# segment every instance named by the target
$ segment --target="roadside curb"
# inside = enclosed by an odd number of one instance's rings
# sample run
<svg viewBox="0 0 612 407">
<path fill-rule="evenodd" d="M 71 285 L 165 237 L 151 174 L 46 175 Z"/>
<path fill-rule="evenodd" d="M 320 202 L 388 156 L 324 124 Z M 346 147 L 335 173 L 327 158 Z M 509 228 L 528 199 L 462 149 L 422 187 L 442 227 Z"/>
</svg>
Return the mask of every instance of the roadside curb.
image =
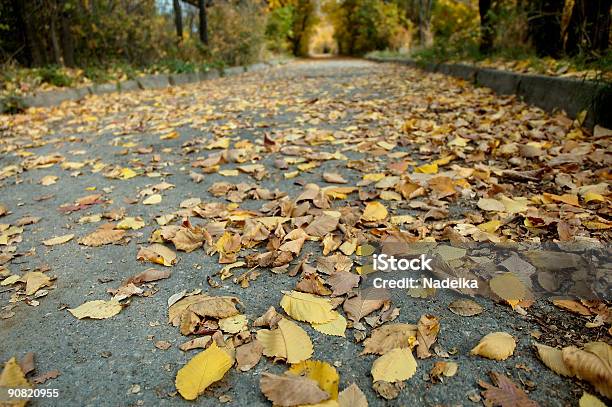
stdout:
<svg viewBox="0 0 612 407">
<path fill-rule="evenodd" d="M 133 79 L 116 82 L 100 84 L 75 88 L 57 89 L 35 93 L 21 97 L 24 107 L 48 107 L 57 105 L 65 101 L 76 101 L 81 100 L 90 95 L 101 95 L 116 92 L 126 92 L 138 90 L 157 89 L 173 86 L 177 86 L 209 80 L 221 77 L 238 75 L 247 72 L 255 72 L 285 64 L 286 61 L 275 60 L 266 62 L 261 62 L 243 66 L 215 69 L 204 72 L 161 74 L 144 75 Z"/>
<path fill-rule="evenodd" d="M 460 78 L 479 86 L 487 87 L 501 95 L 517 95 L 524 101 L 539 107 L 548 112 L 563 110 L 570 118 L 576 118 L 580 112 L 587 110 L 587 115 L 584 124 L 591 128 L 596 124 L 612 129 L 612 117 L 608 109 L 612 104 L 612 85 L 593 81 L 551 76 L 518 73 L 474 66 L 460 63 L 443 63 L 439 64 L 425 63 L 419 63 L 413 60 L 401 58 L 387 58 L 367 57 L 367 59 L 376 62 L 387 62 L 396 63 Z"/>
</svg>

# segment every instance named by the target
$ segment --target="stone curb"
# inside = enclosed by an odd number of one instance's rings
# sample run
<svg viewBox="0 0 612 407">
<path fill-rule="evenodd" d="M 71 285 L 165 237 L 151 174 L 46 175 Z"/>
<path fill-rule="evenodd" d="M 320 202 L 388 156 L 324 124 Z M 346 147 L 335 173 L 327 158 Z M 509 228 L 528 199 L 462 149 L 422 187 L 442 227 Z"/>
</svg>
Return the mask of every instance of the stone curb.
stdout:
<svg viewBox="0 0 612 407">
<path fill-rule="evenodd" d="M 456 63 L 452 64 L 443 64 L 420 63 L 413 60 L 400 58 L 384 58 L 368 57 L 367 59 L 377 62 L 389 62 L 402 64 L 432 72 L 442 73 L 451 76 L 458 77 L 477 85 L 487 87 L 502 95 L 516 95 L 526 102 L 539 107 L 548 112 L 552 112 L 559 109 L 564 110 L 569 117 L 574 118 L 582 111 L 587 110 L 588 112 L 584 125 L 592 128 L 596 123 L 607 128 L 612 128 L 612 116 L 609 112 L 609 106 L 612 106 L 612 85 L 592 81 L 532 74 L 523 74 Z"/>
<path fill-rule="evenodd" d="M 80 100 L 89 95 L 101 95 L 116 92 L 127 92 L 136 90 L 159 89 L 171 86 L 177 86 L 209 80 L 225 76 L 232 76 L 241 74 L 247 72 L 252 72 L 259 71 L 285 64 L 287 61 L 276 60 L 243 66 L 239 66 L 222 69 L 212 69 L 206 72 L 202 72 L 170 74 L 145 75 L 132 80 L 127 80 L 114 83 L 96 84 L 86 87 L 72 88 L 46 91 L 24 96 L 22 99 L 25 107 L 48 107 L 57 105 L 65 101 L 75 101 Z"/>
</svg>

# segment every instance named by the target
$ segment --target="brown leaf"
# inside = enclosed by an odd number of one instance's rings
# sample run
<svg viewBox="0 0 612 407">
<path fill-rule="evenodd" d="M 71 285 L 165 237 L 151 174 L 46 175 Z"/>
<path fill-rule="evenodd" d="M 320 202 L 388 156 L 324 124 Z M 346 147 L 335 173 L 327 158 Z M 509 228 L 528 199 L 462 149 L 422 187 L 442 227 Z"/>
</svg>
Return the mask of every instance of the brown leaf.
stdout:
<svg viewBox="0 0 612 407">
<path fill-rule="evenodd" d="M 123 285 L 127 285 L 131 283 L 135 285 L 139 285 L 145 283 L 159 280 L 168 278 L 171 274 L 171 270 L 160 270 L 151 268 L 144 271 L 129 278 Z"/>
<path fill-rule="evenodd" d="M 486 389 L 482 394 L 490 406 L 511 407 L 536 407 L 539 405 L 534 401 L 530 400 L 524 391 L 516 386 L 507 376 L 496 372 L 490 372 L 491 381 L 495 384 L 493 385 L 480 381 L 480 385 Z"/>
<path fill-rule="evenodd" d="M 365 290 L 361 292 L 356 296 L 344 301 L 343 308 L 349 318 L 355 322 L 356 322 L 380 308 L 389 300 L 388 293 L 385 289 L 371 289 L 369 290 Z"/>
<path fill-rule="evenodd" d="M 126 235 L 126 230 L 118 229 L 114 229 L 102 228 L 95 231 L 79 240 L 79 243 L 86 246 L 95 247 L 115 243 L 122 239 Z"/>
<path fill-rule="evenodd" d="M 248 343 L 240 346 L 236 350 L 236 357 L 237 369 L 243 371 L 247 371 L 257 365 L 263 354 L 263 346 L 256 339 Z"/>
<path fill-rule="evenodd" d="M 339 393 L 338 398 L 339 407 L 368 407 L 368 403 L 366 397 L 356 383 L 353 383 L 345 389 Z"/>
<path fill-rule="evenodd" d="M 582 380 L 588 381 L 601 394 L 612 399 L 612 347 L 606 343 L 602 342 L 593 342 L 585 344 L 584 351 L 572 346 L 567 347 L 562 350 L 562 356 L 564 364 L 572 374 Z"/>
<path fill-rule="evenodd" d="M 449 305 L 449 309 L 454 313 L 458 315 L 467 317 L 477 315 L 483 312 L 483 308 L 479 304 L 472 300 L 466 299 L 459 299 L 454 301 Z"/>
<path fill-rule="evenodd" d="M 388 351 L 395 348 L 412 348 L 416 342 L 417 326 L 412 324 L 398 323 L 394 324 L 388 324 L 372 330 L 371 336 L 364 341 L 364 345 L 365 347 L 361 354 L 375 354 L 382 355 Z"/>
<path fill-rule="evenodd" d="M 321 402 L 330 398 L 330 395 L 319 387 L 317 382 L 306 377 L 290 375 L 276 375 L 265 372 L 261 374 L 260 384 L 260 388 L 268 400 L 272 401 L 275 405 L 287 407 L 308 404 L 313 404 Z"/>
<path fill-rule="evenodd" d="M 419 320 L 417 326 L 417 339 L 418 343 L 417 348 L 417 356 L 422 359 L 430 357 L 432 355 L 429 351 L 430 347 L 436 342 L 440 327 L 439 319 L 437 317 L 430 315 L 422 315 Z"/>
<path fill-rule="evenodd" d="M 32 382 L 36 383 L 37 384 L 43 384 L 49 380 L 54 379 L 60 376 L 61 374 L 59 370 L 53 370 L 49 371 L 32 378 Z"/>
<path fill-rule="evenodd" d="M 343 295 L 347 293 L 353 288 L 358 287 L 360 280 L 360 275 L 346 271 L 339 271 L 332 274 L 327 280 L 327 283 L 333 288 L 332 296 L 339 296 Z"/>
</svg>

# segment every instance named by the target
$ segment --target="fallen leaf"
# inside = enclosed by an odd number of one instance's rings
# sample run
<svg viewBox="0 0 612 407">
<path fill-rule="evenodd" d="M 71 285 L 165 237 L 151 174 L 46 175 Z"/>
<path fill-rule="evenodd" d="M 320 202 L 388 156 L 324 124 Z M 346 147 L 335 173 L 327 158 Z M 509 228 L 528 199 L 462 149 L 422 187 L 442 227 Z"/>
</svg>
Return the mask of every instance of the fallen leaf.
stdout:
<svg viewBox="0 0 612 407">
<path fill-rule="evenodd" d="M 260 388 L 263 394 L 275 405 L 286 407 L 313 404 L 321 402 L 329 399 L 330 395 L 318 386 L 317 382 L 306 377 L 296 376 L 288 374 L 284 375 L 276 375 L 265 372 L 261 374 L 260 384 Z"/>
<path fill-rule="evenodd" d="M 230 355 L 224 350 L 218 347 L 214 340 L 210 347 L 194 357 L 178 371 L 175 381 L 176 388 L 182 397 L 187 400 L 194 400 L 201 394 L 213 383 L 222 379 L 227 371 L 230 369 L 234 361 Z"/>
<path fill-rule="evenodd" d="M 264 349 L 262 344 L 256 339 L 248 343 L 240 346 L 236 350 L 236 366 L 238 370 L 243 371 L 247 371 L 256 366 L 261 358 Z"/>
<path fill-rule="evenodd" d="M 556 373 L 563 376 L 571 377 L 573 376 L 572 372 L 568 369 L 563 360 L 562 351 L 561 349 L 557 349 L 543 344 L 535 343 L 536 350 L 540 359 L 545 365 Z"/>
<path fill-rule="evenodd" d="M 511 407 L 538 407 L 537 403 L 529 399 L 525 392 L 519 388 L 505 375 L 495 372 L 491 372 L 490 375 L 493 385 L 484 382 L 480 382 L 480 385 L 486 389 L 482 394 L 490 406 Z"/>
<path fill-rule="evenodd" d="M 356 383 L 352 383 L 352 384 L 339 393 L 338 399 L 339 407 L 368 407 L 367 398 L 361 390 Z"/>
<path fill-rule="evenodd" d="M 582 396 L 579 401 L 579 407 L 606 407 L 606 405 L 600 400 L 596 397 L 588 393 L 584 392 Z"/>
<path fill-rule="evenodd" d="M 478 345 L 471 350 L 470 355 L 478 355 L 487 358 L 497 360 L 504 360 L 513 354 L 516 346 L 516 343 L 514 339 L 510 334 L 503 332 L 495 332 L 488 334 L 481 339 Z"/>
<path fill-rule="evenodd" d="M 458 315 L 467 317 L 477 315 L 483 312 L 483 308 L 479 304 L 472 300 L 466 299 L 459 299 L 454 301 L 449 305 L 449 309 L 454 313 Z"/>
<path fill-rule="evenodd" d="M 175 253 L 170 249 L 163 245 L 159 244 L 154 244 L 147 247 L 142 247 L 137 254 L 137 260 L 144 260 L 152 262 L 158 264 L 166 266 L 172 266 L 176 263 L 177 259 L 176 253 Z"/>
<path fill-rule="evenodd" d="M 107 319 L 117 314 L 122 310 L 122 306 L 118 301 L 114 300 L 105 301 L 103 300 L 94 300 L 85 303 L 73 309 L 68 309 L 69 312 L 78 319 L 88 318 L 95 319 Z"/>
<path fill-rule="evenodd" d="M 74 238 L 74 234 L 69 234 L 61 236 L 55 237 L 54 237 L 50 239 L 43 241 L 44 246 L 49 246 L 60 245 L 65 243 L 73 239 Z"/>
<path fill-rule="evenodd" d="M 284 359 L 289 363 L 298 363 L 311 357 L 313 352 L 313 347 L 309 336 L 303 329 L 293 322 L 286 319 L 281 319 L 278 323 L 278 328 L 273 330 L 262 329 L 257 332 L 257 339 L 263 347 L 263 354 L 270 357 L 276 357 Z"/>
<path fill-rule="evenodd" d="M 394 348 L 375 360 L 372 366 L 371 372 L 374 382 L 379 381 L 383 381 L 392 383 L 409 379 L 416 373 L 417 363 L 410 349 L 402 348 Z"/>
<path fill-rule="evenodd" d="M 364 345 L 365 347 L 361 354 L 375 354 L 382 355 L 395 348 L 403 348 L 412 349 L 416 343 L 417 326 L 412 324 L 398 323 L 393 324 L 386 324 L 376 329 L 372 330 L 371 336 L 364 341 Z"/>
<path fill-rule="evenodd" d="M 379 202 L 373 201 L 375 202 L 368 202 L 364 211 L 361 217 L 361 219 L 368 222 L 373 221 L 379 221 L 383 220 L 388 217 L 388 212 L 385 206 Z"/>
<path fill-rule="evenodd" d="M 285 293 L 280 303 L 281 306 L 289 316 L 296 320 L 312 323 L 326 323 L 336 319 L 336 315 L 332 311 L 332 306 L 329 300 L 325 298 L 315 296 L 311 294 L 303 293 L 295 291 Z"/>
</svg>

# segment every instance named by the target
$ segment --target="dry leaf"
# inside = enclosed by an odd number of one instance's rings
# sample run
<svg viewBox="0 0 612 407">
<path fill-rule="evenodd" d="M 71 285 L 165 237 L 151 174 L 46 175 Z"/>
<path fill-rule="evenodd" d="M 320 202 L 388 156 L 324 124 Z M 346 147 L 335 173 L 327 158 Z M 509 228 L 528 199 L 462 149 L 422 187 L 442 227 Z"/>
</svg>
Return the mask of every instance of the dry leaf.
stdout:
<svg viewBox="0 0 612 407">
<path fill-rule="evenodd" d="M 273 330 L 264 329 L 257 332 L 257 339 L 263 347 L 263 354 L 270 357 L 276 357 L 284 359 L 289 363 L 297 363 L 305 360 L 311 357 L 313 352 L 313 347 L 309 336 L 303 329 L 293 322 L 286 319 L 281 319 L 278 323 L 278 328 Z"/>
<path fill-rule="evenodd" d="M 496 360 L 504 360 L 513 354 L 516 346 L 516 343 L 514 339 L 510 334 L 503 332 L 493 332 L 483 337 L 477 346 L 472 349 L 470 353 L 472 355 L 477 355 Z"/>
<path fill-rule="evenodd" d="M 486 390 L 482 393 L 486 400 L 491 406 L 510 407 L 537 407 L 539 404 L 529 399 L 525 392 L 519 388 L 506 376 L 502 374 L 491 371 L 490 376 L 494 386 L 484 382 L 479 382 Z"/>
<path fill-rule="evenodd" d="M 158 264 L 166 266 L 171 266 L 175 264 L 177 260 L 176 254 L 170 249 L 163 245 L 159 244 L 154 244 L 147 247 L 142 247 L 137 254 L 137 260 L 144 260 L 152 262 Z"/>
<path fill-rule="evenodd" d="M 329 394 L 323 390 L 318 386 L 317 382 L 309 378 L 291 375 L 276 375 L 265 372 L 261 374 L 260 384 L 260 388 L 263 394 L 275 405 L 288 407 L 318 403 L 329 399 Z"/>
<path fill-rule="evenodd" d="M 384 381 L 392 383 L 409 379 L 416 373 L 417 363 L 410 349 L 402 348 L 394 348 L 375 360 L 372 366 L 371 372 L 374 382 L 379 381 Z"/>
<path fill-rule="evenodd" d="M 288 373 L 300 376 L 304 376 L 317 382 L 320 388 L 329 394 L 331 400 L 337 400 L 338 396 L 339 375 L 335 368 L 327 362 L 315 360 L 307 360 L 293 365 L 288 371 Z"/>
<path fill-rule="evenodd" d="M 301 321 L 320 324 L 329 322 L 336 319 L 336 315 L 332 312 L 332 306 L 330 301 L 325 298 L 315 296 L 311 294 L 293 291 L 285 293 L 280 303 L 281 306 L 289 316 L 296 320 Z"/>
<path fill-rule="evenodd" d="M 588 393 L 584 392 L 582 396 L 579 401 L 579 406 L 577 407 L 606 407 L 606 405 L 600 400 L 596 397 Z"/>
<path fill-rule="evenodd" d="M 224 350 L 218 347 L 214 340 L 210 347 L 194 357 L 178 371 L 175 381 L 176 388 L 183 398 L 187 400 L 195 400 L 199 395 L 203 393 L 208 386 L 217 381 L 222 379 L 225 374 L 231 367 L 234 361 L 230 355 Z"/>
<path fill-rule="evenodd" d="M 43 241 L 44 246 L 51 246 L 63 244 L 73 239 L 74 238 L 74 234 L 69 234 L 65 235 L 56 237 Z"/>
<path fill-rule="evenodd" d="M 15 357 L 12 357 L 9 361 L 5 363 L 4 367 L 0 375 L 0 388 L 4 389 L 11 388 L 19 388 L 30 389 L 33 387 L 25 377 L 25 376 Z M 17 406 L 22 407 L 26 405 L 29 399 L 28 398 L 24 398 L 8 404 L 6 406 Z"/>
<path fill-rule="evenodd" d="M 372 330 L 371 337 L 366 339 L 364 342 L 365 347 L 361 354 L 375 354 L 382 355 L 394 348 L 403 348 L 412 349 L 416 342 L 417 326 L 412 324 L 398 323 L 393 324 L 386 324 L 376 329 Z"/>
<path fill-rule="evenodd" d="M 388 217 L 388 212 L 384 205 L 379 202 L 373 201 L 375 202 L 368 202 L 365 209 L 361 219 L 368 222 L 373 221 L 379 221 L 383 220 Z"/>
<path fill-rule="evenodd" d="M 338 399 L 339 407 L 368 407 L 368 403 L 366 397 L 356 383 L 352 383 L 352 384 L 339 393 Z"/>
<path fill-rule="evenodd" d="M 236 350 L 236 366 L 238 370 L 243 371 L 247 371 L 256 366 L 259 362 L 263 353 L 263 346 L 258 340 L 254 340 L 246 344 L 239 346 Z"/>
<path fill-rule="evenodd" d="M 437 317 L 430 315 L 422 315 L 417 324 L 417 356 L 422 359 L 432 356 L 429 349 L 437 339 L 437 336 L 440 330 L 440 325 L 439 320 Z"/>
<path fill-rule="evenodd" d="M 319 324 L 312 323 L 311 326 L 316 330 L 327 335 L 345 337 L 345 333 L 347 325 L 346 319 L 340 314 L 334 311 L 331 312 L 337 316 L 333 320 L 325 323 Z"/>
<path fill-rule="evenodd" d="M 95 247 L 115 243 L 121 240 L 125 236 L 126 232 L 125 230 L 110 229 L 106 228 L 102 228 L 95 231 L 79 240 L 79 243 L 86 246 Z"/>
<path fill-rule="evenodd" d="M 68 309 L 69 312 L 78 319 L 88 318 L 95 319 L 107 319 L 117 314 L 122 310 L 122 306 L 118 301 L 114 300 L 105 301 L 103 300 L 94 300 L 85 303 L 73 309 Z"/>
<path fill-rule="evenodd" d="M 483 308 L 479 304 L 472 300 L 466 299 L 459 299 L 454 301 L 449 305 L 449 309 L 454 313 L 458 315 L 467 317 L 477 315 L 483 312 Z"/>
<path fill-rule="evenodd" d="M 571 371 L 567 368 L 563 360 L 562 351 L 561 349 L 557 349 L 543 344 L 535 343 L 536 350 L 540 359 L 545 365 L 556 373 L 563 376 L 572 377 L 573 375 Z"/>
<path fill-rule="evenodd" d="M 612 398 L 612 346 L 602 342 L 592 342 L 585 345 L 584 351 L 572 346 L 567 347 L 562 350 L 562 355 L 564 364 L 573 375 L 582 380 L 588 381 L 601 394 L 608 398 Z"/>
</svg>

